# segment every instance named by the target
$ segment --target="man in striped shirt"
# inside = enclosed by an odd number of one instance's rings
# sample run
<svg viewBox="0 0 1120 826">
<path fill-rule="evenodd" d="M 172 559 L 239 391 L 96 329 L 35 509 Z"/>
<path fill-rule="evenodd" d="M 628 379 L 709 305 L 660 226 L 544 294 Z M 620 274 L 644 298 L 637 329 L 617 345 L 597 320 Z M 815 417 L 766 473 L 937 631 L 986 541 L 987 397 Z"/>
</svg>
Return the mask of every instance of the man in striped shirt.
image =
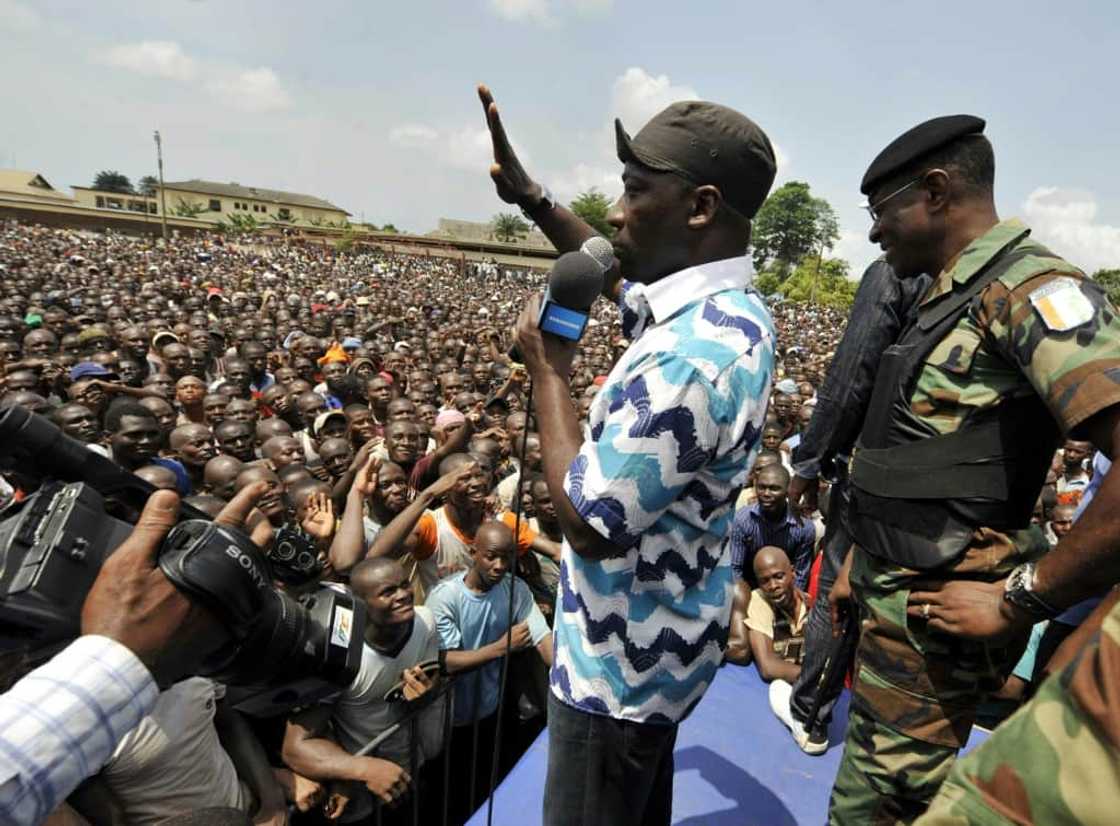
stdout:
<svg viewBox="0 0 1120 826">
<path fill-rule="evenodd" d="M 791 476 L 780 463 L 765 466 L 759 473 L 755 485 L 757 502 L 749 507 L 740 509 L 735 517 L 731 532 L 731 564 L 738 577 L 745 579 L 753 588 L 757 586 L 752 568 L 754 556 L 761 548 L 768 546 L 778 547 L 785 551 L 794 567 L 796 586 L 804 591 L 807 587 L 817 532 L 812 521 L 800 517 L 789 507 L 787 491 Z"/>
</svg>

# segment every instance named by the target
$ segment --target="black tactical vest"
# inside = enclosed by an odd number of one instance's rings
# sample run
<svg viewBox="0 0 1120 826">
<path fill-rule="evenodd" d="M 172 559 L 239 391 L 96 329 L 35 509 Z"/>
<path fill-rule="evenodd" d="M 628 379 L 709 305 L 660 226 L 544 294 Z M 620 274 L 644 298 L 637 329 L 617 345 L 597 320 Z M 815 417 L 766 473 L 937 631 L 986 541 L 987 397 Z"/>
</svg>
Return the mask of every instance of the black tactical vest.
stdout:
<svg viewBox="0 0 1120 826">
<path fill-rule="evenodd" d="M 955 559 L 966 549 L 974 531 L 982 526 L 1004 531 L 1026 528 L 1060 437 L 1060 430 L 1038 395 L 1004 401 L 994 408 L 969 417 L 954 434 L 931 435 L 910 410 L 910 400 L 919 375 L 930 352 L 980 300 L 982 290 L 1028 257 L 1053 255 L 1036 243 L 1022 244 L 1022 237 L 1012 242 L 969 281 L 923 306 L 897 343 L 887 349 L 881 359 L 867 415 L 852 461 L 849 519 L 853 539 L 863 549 L 907 568 L 932 569 Z"/>
</svg>

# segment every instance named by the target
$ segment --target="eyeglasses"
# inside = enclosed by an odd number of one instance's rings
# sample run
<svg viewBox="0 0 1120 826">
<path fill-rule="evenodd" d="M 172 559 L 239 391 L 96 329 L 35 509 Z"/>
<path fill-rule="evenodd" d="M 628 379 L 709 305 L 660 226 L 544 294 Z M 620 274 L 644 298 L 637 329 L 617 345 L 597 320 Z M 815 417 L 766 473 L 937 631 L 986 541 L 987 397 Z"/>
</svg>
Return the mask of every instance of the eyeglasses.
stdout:
<svg viewBox="0 0 1120 826">
<path fill-rule="evenodd" d="M 878 223 L 881 218 L 883 205 L 906 190 L 923 180 L 924 176 L 919 176 L 883 198 L 873 205 L 869 203 L 861 205 L 869 214 L 873 223 Z"/>
</svg>

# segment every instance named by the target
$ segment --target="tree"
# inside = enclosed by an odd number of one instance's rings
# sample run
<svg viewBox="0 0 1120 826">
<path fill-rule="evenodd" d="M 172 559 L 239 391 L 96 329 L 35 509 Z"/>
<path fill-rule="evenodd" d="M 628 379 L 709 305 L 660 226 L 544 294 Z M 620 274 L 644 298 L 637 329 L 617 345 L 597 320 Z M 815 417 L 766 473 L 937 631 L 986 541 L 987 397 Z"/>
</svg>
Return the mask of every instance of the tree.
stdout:
<svg viewBox="0 0 1120 826">
<path fill-rule="evenodd" d="M 780 286 L 779 291 L 784 298 L 791 301 L 806 302 L 812 300 L 816 303 L 841 309 L 851 308 L 859 282 L 848 279 L 849 266 L 846 261 L 839 259 L 825 259 L 819 262 L 814 257 L 807 257 L 800 265 L 793 270 Z"/>
<path fill-rule="evenodd" d="M 495 215 L 492 221 L 493 234 L 496 239 L 507 243 L 511 243 L 526 235 L 531 227 L 518 215 L 511 213 L 500 213 Z"/>
<path fill-rule="evenodd" d="M 778 261 L 789 267 L 795 266 L 811 253 L 816 253 L 818 258 L 823 258 L 824 251 L 831 249 L 839 238 L 838 224 L 835 212 L 824 199 L 814 198 L 807 183 L 791 180 L 770 195 L 758 212 L 752 224 L 752 245 L 755 268 L 761 271 L 771 262 Z"/>
<path fill-rule="evenodd" d="M 613 238 L 616 229 L 607 222 L 607 216 L 611 206 L 611 200 L 606 196 L 593 187 L 583 192 L 568 205 L 571 211 L 590 225 L 598 232 L 607 238 Z"/>
<path fill-rule="evenodd" d="M 175 216 L 193 218 L 209 210 L 207 205 L 200 202 L 189 202 L 180 196 L 172 209 L 172 212 Z"/>
<path fill-rule="evenodd" d="M 385 232 L 391 233 L 400 234 L 400 231 L 391 223 L 386 223 L 381 227 L 380 231 Z"/>
<path fill-rule="evenodd" d="M 1120 269 L 1103 269 L 1096 271 L 1091 278 L 1098 283 L 1104 291 L 1114 306 L 1120 306 Z"/>
<path fill-rule="evenodd" d="M 219 230 L 231 235 L 242 234 L 251 234 L 257 231 L 260 227 L 260 223 L 253 215 L 240 213 L 230 213 L 225 219 L 218 222 L 217 227 Z"/>
<path fill-rule="evenodd" d="M 817 247 L 818 260 L 822 258 L 825 251 L 831 251 L 840 237 L 837 215 L 829 203 L 824 198 L 814 198 L 812 203 L 815 216 L 815 225 L 814 240 Z"/>
<path fill-rule="evenodd" d="M 145 175 L 139 179 L 137 186 L 138 193 L 147 196 L 153 196 L 156 194 L 159 184 L 158 180 L 155 176 L 149 175 Z"/>
<path fill-rule="evenodd" d="M 772 268 L 761 272 L 757 275 L 753 282 L 754 287 L 764 296 L 771 296 L 780 293 L 785 277 L 780 271 Z"/>
<path fill-rule="evenodd" d="M 95 177 L 93 184 L 94 189 L 102 191 L 129 194 L 135 193 L 133 187 L 128 177 L 120 172 L 113 170 L 101 170 Z"/>
</svg>

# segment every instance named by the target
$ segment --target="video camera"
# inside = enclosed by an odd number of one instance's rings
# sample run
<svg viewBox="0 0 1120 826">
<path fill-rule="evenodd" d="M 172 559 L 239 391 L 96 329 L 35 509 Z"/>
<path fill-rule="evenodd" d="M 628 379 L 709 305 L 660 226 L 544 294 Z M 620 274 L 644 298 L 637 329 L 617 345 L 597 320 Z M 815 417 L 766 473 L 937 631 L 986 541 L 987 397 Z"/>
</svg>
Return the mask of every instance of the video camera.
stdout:
<svg viewBox="0 0 1120 826">
<path fill-rule="evenodd" d="M 157 557 L 160 569 L 179 590 L 217 617 L 224 631 L 218 649 L 206 658 L 198 672 L 228 685 L 227 698 L 242 712 L 265 717 L 322 699 L 352 683 L 360 667 L 366 614 L 364 603 L 342 585 L 322 585 L 297 599 L 273 586 L 273 573 L 264 554 L 244 533 L 215 524 L 205 513 L 183 502 L 179 522 L 166 537 Z M 0 467 L 46 480 L 34 494 L 0 512 L 0 652 L 30 645 L 39 650 L 66 643 L 79 635 L 81 606 L 103 562 L 132 531 L 132 524 L 109 513 L 138 514 L 155 488 L 65 434 L 46 419 L 16 405 L 0 413 Z"/>
</svg>

